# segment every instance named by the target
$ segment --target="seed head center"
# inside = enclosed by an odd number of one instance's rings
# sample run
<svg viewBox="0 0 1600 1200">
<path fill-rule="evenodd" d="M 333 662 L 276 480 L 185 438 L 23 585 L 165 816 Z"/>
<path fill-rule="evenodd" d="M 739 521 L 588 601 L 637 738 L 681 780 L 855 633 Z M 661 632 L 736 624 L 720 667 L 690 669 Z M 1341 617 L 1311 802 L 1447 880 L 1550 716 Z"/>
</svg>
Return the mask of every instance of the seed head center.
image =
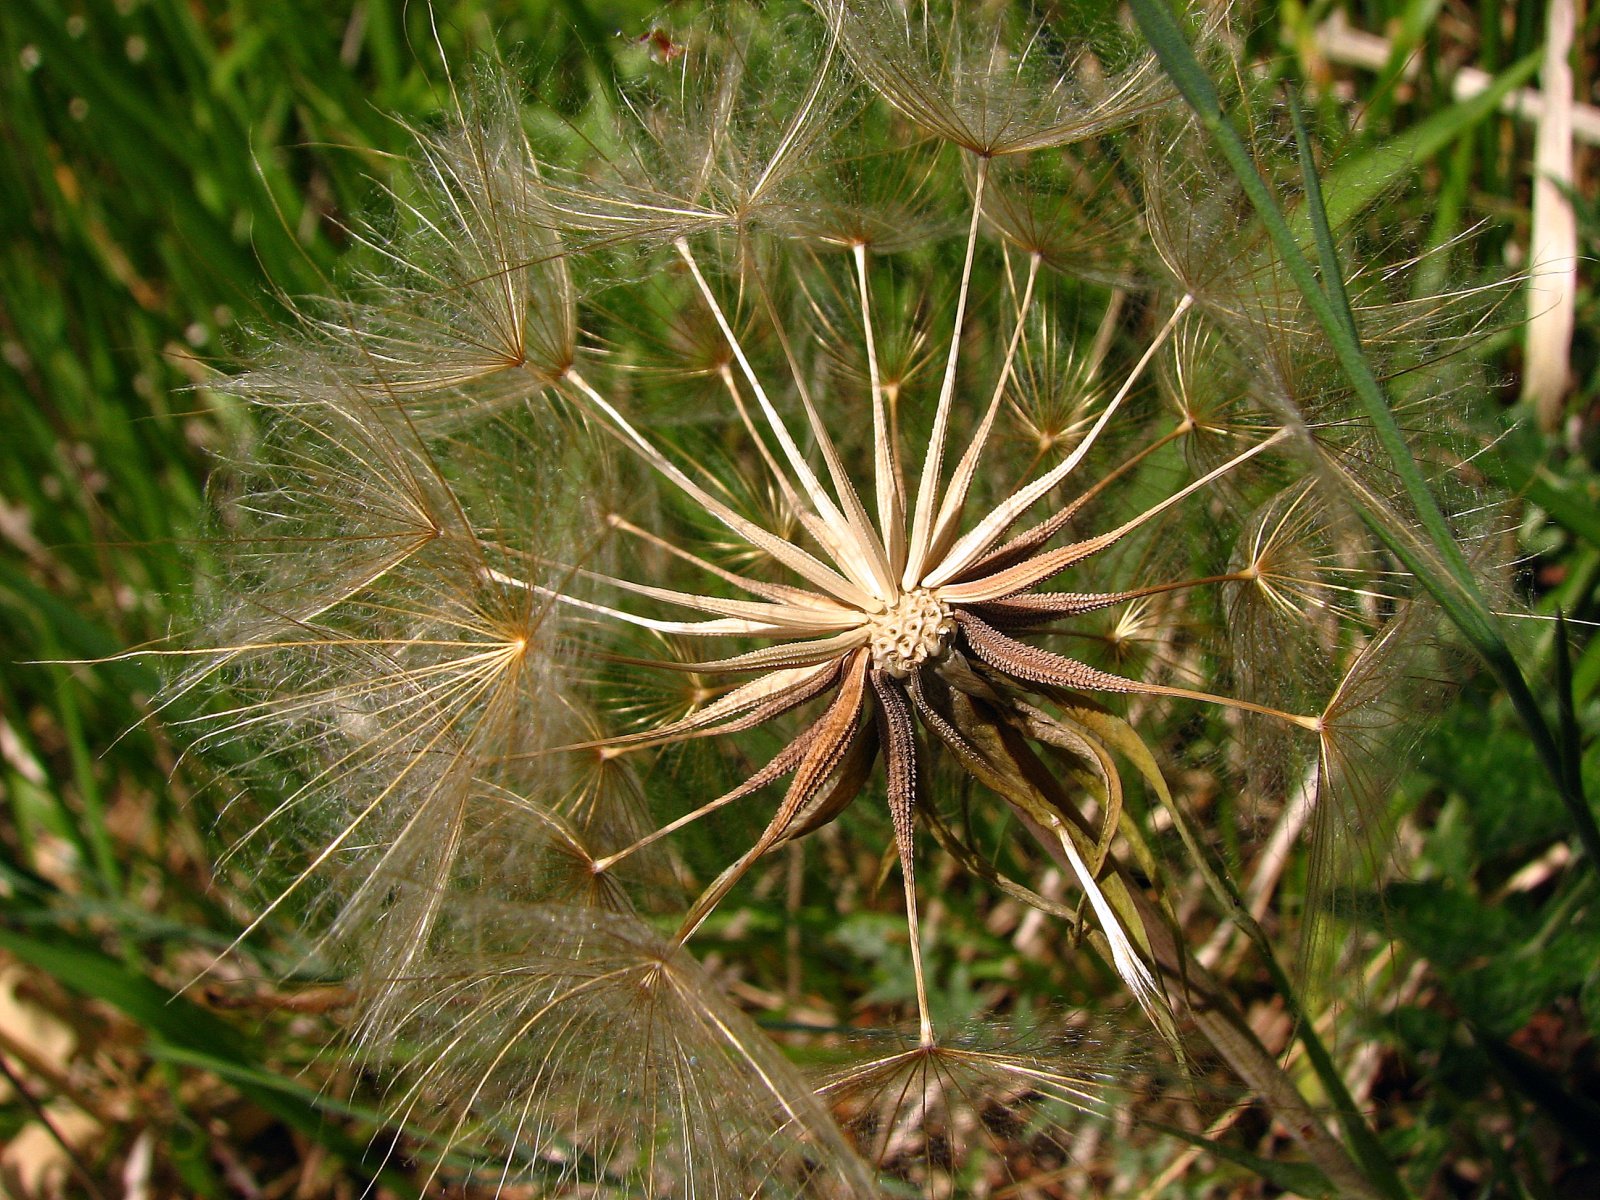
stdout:
<svg viewBox="0 0 1600 1200">
<path fill-rule="evenodd" d="M 896 678 L 906 679 L 927 660 L 943 653 L 946 642 L 955 627 L 950 610 L 932 589 L 916 588 L 902 594 L 894 606 L 870 619 L 870 648 L 875 666 Z"/>
</svg>

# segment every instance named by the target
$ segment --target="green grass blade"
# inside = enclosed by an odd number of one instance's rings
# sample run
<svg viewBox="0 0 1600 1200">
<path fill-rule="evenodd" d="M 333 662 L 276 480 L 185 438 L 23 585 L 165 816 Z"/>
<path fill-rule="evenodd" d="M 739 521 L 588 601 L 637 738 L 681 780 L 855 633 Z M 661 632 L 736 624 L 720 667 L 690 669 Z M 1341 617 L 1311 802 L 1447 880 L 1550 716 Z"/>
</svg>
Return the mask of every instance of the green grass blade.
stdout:
<svg viewBox="0 0 1600 1200">
<path fill-rule="evenodd" d="M 1570 630 L 1563 612 L 1558 608 L 1556 615 L 1555 644 L 1556 693 L 1559 741 L 1562 758 L 1568 778 L 1573 786 L 1581 786 L 1582 742 L 1576 718 Z"/>
<path fill-rule="evenodd" d="M 1495 112 L 1506 96 L 1531 78 L 1538 66 L 1539 56 L 1535 53 L 1520 60 L 1496 76 L 1485 91 L 1443 109 L 1378 144 L 1356 153 L 1328 172 L 1324 179 L 1328 222 L 1337 229 L 1367 207 L 1385 191 L 1417 169 L 1424 162 L 1470 132 Z"/>
<path fill-rule="evenodd" d="M 1303 113 L 1295 89 L 1291 87 L 1285 89 L 1295 135 L 1297 154 L 1306 196 L 1306 212 L 1309 218 L 1322 278 L 1322 286 L 1346 335 L 1359 347 L 1360 338 L 1349 303 L 1342 272 L 1333 240 L 1329 214 L 1326 206 Z"/>
<path fill-rule="evenodd" d="M 1472 571 L 1407 444 L 1382 390 L 1356 339 L 1352 337 L 1353 319 L 1324 289 L 1274 196 L 1257 170 L 1242 136 L 1225 112 L 1214 85 L 1203 70 L 1171 10 L 1160 0 L 1129 0 L 1134 15 L 1165 70 L 1229 164 L 1310 309 L 1322 327 L 1425 534 L 1417 539 L 1370 498 L 1352 497 L 1358 515 L 1399 558 L 1437 602 L 1505 688 L 1559 792 L 1594 868 L 1600 870 L 1600 830 L 1577 781 L 1568 779 L 1557 743 L 1473 576 Z"/>
<path fill-rule="evenodd" d="M 367 1172 L 404 1197 L 420 1195 L 403 1175 L 386 1165 L 373 1165 L 368 1149 L 328 1121 L 315 1100 L 296 1085 L 268 1084 L 260 1078 L 249 1041 L 227 1024 L 181 996 L 174 997 L 157 983 L 90 945 L 61 935 L 35 936 L 0 927 L 0 948 L 50 975 L 74 992 L 109 1003 L 138 1024 L 155 1042 L 229 1066 L 229 1080 L 257 1106 L 329 1150 L 352 1167 Z"/>
<path fill-rule="evenodd" d="M 1149 1120 L 1144 1123 L 1162 1133 L 1242 1168 L 1289 1194 L 1306 1197 L 1330 1198 L 1336 1195 L 1334 1187 L 1314 1164 L 1307 1162 L 1289 1162 L 1266 1159 L 1234 1147 L 1221 1140 L 1155 1120 Z"/>
<path fill-rule="evenodd" d="M 1220 97 L 1189 45 L 1170 10 L 1159 0 L 1131 0 L 1132 10 L 1163 66 L 1227 161 L 1281 256 L 1285 267 L 1328 336 L 1335 353 L 1370 421 L 1442 563 L 1464 600 L 1481 599 L 1471 571 L 1399 429 L 1381 389 L 1357 343 L 1348 335 L 1349 320 L 1339 315 L 1305 257 L 1276 200 L 1256 168 L 1245 141 L 1222 108 Z"/>
</svg>

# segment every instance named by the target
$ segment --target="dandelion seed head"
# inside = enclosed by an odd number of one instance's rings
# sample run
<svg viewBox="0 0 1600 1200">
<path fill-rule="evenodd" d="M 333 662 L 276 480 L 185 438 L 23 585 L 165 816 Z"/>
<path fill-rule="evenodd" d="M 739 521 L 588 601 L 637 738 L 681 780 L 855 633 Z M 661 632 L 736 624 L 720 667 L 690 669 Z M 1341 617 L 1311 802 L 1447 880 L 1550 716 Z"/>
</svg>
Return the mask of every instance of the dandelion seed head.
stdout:
<svg viewBox="0 0 1600 1200">
<path fill-rule="evenodd" d="M 1025 11 L 830 0 L 792 18 L 733 4 L 694 28 L 650 30 L 620 104 L 572 117 L 565 139 L 527 136 L 519 87 L 493 66 L 472 77 L 389 190 L 394 216 L 357 229 L 366 266 L 338 298 L 299 302 L 297 326 L 224 387 L 260 413 L 265 432 L 241 458 L 230 502 L 234 594 L 175 693 L 231 682 L 198 740 L 252 745 L 293 772 L 246 842 L 300 828 L 307 851 L 264 915 L 316 893 L 329 953 L 361 991 L 357 1032 L 370 1062 L 395 1070 L 401 1115 L 439 1111 L 440 1142 L 494 1153 L 503 1177 L 655 1195 L 870 1195 L 873 1165 L 935 1191 L 994 1132 L 976 1095 L 1023 1123 L 1043 1106 L 1095 1107 L 1097 1080 L 1066 1058 L 971 1046 L 940 1026 L 929 984 L 943 957 L 924 951 L 927 870 L 958 871 L 1065 924 L 1177 1053 L 1192 982 L 1158 890 L 1170 837 L 1191 820 L 1169 780 L 1191 743 L 1278 764 L 1247 775 L 1281 804 L 1302 764 L 1319 778 L 1313 852 L 1371 826 L 1373 762 L 1404 691 L 1389 671 L 1417 588 L 1350 513 L 1352 497 L 1408 523 L 1366 429 L 1269 246 L 1142 49 L 1113 21 L 1072 33 Z M 849 1069 L 822 1090 L 857 1135 L 852 1149 L 815 1095 L 690 955 L 790 847 L 827 828 L 880 839 L 867 858 L 899 873 L 916 1043 Z M 1362 322 L 1386 357 L 1424 380 L 1438 363 L 1411 348 L 1453 320 L 1392 299 L 1381 278 L 1363 289 Z M 1126 798 L 1133 783 L 1168 820 L 1146 830 Z M 977 813 L 1013 843 L 985 844 Z M 1054 895 L 1027 871 L 1050 863 Z"/>
</svg>

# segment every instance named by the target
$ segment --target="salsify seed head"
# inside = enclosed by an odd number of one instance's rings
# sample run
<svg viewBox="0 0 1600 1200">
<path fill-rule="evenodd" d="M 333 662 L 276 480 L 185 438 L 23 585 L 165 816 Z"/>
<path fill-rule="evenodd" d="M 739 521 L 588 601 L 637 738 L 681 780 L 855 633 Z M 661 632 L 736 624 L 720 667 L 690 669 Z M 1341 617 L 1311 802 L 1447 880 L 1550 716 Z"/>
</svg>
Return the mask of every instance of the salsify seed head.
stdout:
<svg viewBox="0 0 1600 1200">
<path fill-rule="evenodd" d="M 941 954 L 923 948 L 919 872 L 930 860 L 1067 923 L 1167 1041 L 1179 1045 L 1187 975 L 1155 867 L 1191 823 L 1163 768 L 1196 740 L 1247 745 L 1255 728 L 1314 777 L 1320 846 L 1370 803 L 1362 768 L 1414 586 L 1347 511 L 1352 490 L 1401 514 L 1317 334 L 1234 195 L 1197 186 L 1215 177 L 1154 62 L 1111 11 L 1073 31 L 1053 12 L 828 0 L 792 13 L 738 5 L 639 45 L 619 117 L 603 104 L 542 144 L 524 131 L 520 88 L 493 67 L 476 74 L 438 128 L 420 130 L 414 172 L 392 185 L 396 216 L 363 232 L 367 264 L 344 295 L 300 304 L 300 323 L 225 387 L 258 409 L 265 433 L 241 458 L 230 513 L 237 563 L 222 612 L 176 691 L 230 683 L 199 740 L 244 742 L 288 778 L 251 837 L 292 825 L 308 851 L 263 915 L 317 893 L 333 950 L 360 984 L 362 1046 L 401 1075 L 395 1092 L 407 1117 L 441 1111 L 443 1143 L 499 1144 L 502 1177 L 701 1196 L 868 1194 L 870 1174 L 827 1118 L 828 1098 L 885 1080 L 856 1110 L 905 1109 L 910 1091 L 991 1089 L 996 1105 L 1036 1106 L 1038 1089 L 1075 1106 L 1091 1075 L 951 1043 L 930 999 Z M 846 1069 L 815 1098 L 689 956 L 715 913 L 737 903 L 777 850 L 827 826 L 866 832 L 901 878 L 915 1050 Z M 1374 295 L 1360 315 L 1421 378 L 1430 359 L 1401 334 L 1431 323 Z M 881 1123 L 856 1148 L 877 1159 L 904 1148 Z M 1178 819 L 1140 830 L 1129 789 Z M 972 788 L 1000 823 L 949 819 Z M 1259 805 L 1287 805 L 1293 771 Z"/>
</svg>

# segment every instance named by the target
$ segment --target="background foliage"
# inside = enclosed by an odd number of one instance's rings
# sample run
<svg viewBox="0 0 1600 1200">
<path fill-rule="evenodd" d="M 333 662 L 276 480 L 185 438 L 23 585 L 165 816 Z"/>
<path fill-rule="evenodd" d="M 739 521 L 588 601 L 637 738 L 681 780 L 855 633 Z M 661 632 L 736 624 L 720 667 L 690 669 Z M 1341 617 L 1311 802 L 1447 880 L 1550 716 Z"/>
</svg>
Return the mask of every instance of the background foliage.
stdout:
<svg viewBox="0 0 1600 1200">
<path fill-rule="evenodd" d="M 342 223 L 366 210 L 411 138 L 396 118 L 425 123 L 445 105 L 440 64 L 497 44 L 524 68 L 554 111 L 609 85 L 616 50 L 661 20 L 646 4 L 479 0 L 437 5 L 299 0 L 11 0 L 0 15 L 0 635 L 0 1012 L 2 1187 L 110 1194 L 357 1195 L 372 1182 L 395 1196 L 417 1188 L 404 1132 L 387 1129 L 333 1056 L 319 1057 L 342 995 L 310 977 L 288 932 L 252 940 L 175 1001 L 249 920 L 240 879 L 212 876 L 212 829 L 228 793 L 148 711 L 156 676 L 133 661 L 91 668 L 29 665 L 30 660 L 95 658 L 167 634 L 210 569 L 203 490 L 212 455 L 238 435 L 239 413 L 212 393 L 187 389 L 280 315 L 273 293 L 318 292 L 350 246 Z M 1435 723 L 1394 799 L 1397 882 L 1351 901 L 1352 916 L 1393 932 L 1396 947 L 1369 979 L 1369 1013 L 1340 1013 L 1336 1043 L 1406 1183 L 1418 1196 L 1588 1196 L 1600 1186 L 1600 883 L 1508 703 L 1480 676 Z M 1327 182 L 1330 205 L 1365 187 L 1384 196 L 1370 221 L 1440 245 L 1482 221 L 1463 271 L 1516 267 L 1529 240 L 1530 126 L 1453 100 L 1449 81 L 1466 65 L 1500 76 L 1539 51 L 1544 6 L 1382 1 L 1264 8 L 1250 26 L 1252 55 L 1308 90 L 1344 168 Z M 1551 624 L 1523 624 L 1523 669 L 1555 717 L 1564 645 L 1584 779 L 1600 784 L 1600 645 L 1579 622 L 1600 619 L 1600 375 L 1592 269 L 1584 268 L 1565 424 L 1541 434 L 1515 404 L 1521 343 L 1514 327 L 1483 343 L 1505 387 L 1468 416 L 1476 429 L 1512 429 L 1480 460 L 1485 474 L 1517 492 L 1519 587 L 1535 612 L 1572 617 L 1570 643 Z M 777 885 L 744 901 L 737 936 L 772 947 L 737 984 L 739 998 L 759 1013 L 790 991 L 838 1016 L 844 974 L 870 1002 L 905 997 L 905 960 L 886 948 L 891 919 L 866 905 L 841 926 Z M 972 894 L 952 888 L 933 916 L 958 969 L 939 1005 L 975 1009 L 1005 991 L 1020 1008 L 1045 1001 L 1027 937 L 987 926 Z M 1133 1195 L 1276 1195 L 1261 1177 L 1145 1132 L 1102 1146 Z M 1335 11 L 1391 40 L 1388 66 L 1363 72 L 1328 61 L 1315 33 Z M 1589 13 L 1574 56 L 1580 96 L 1592 95 L 1600 16 Z M 1579 158 L 1580 241 L 1592 254 L 1600 228 Z M 823 968 L 801 971 L 784 938 L 823 942 Z M 870 891 L 876 862 L 835 861 L 831 868 Z"/>
</svg>

